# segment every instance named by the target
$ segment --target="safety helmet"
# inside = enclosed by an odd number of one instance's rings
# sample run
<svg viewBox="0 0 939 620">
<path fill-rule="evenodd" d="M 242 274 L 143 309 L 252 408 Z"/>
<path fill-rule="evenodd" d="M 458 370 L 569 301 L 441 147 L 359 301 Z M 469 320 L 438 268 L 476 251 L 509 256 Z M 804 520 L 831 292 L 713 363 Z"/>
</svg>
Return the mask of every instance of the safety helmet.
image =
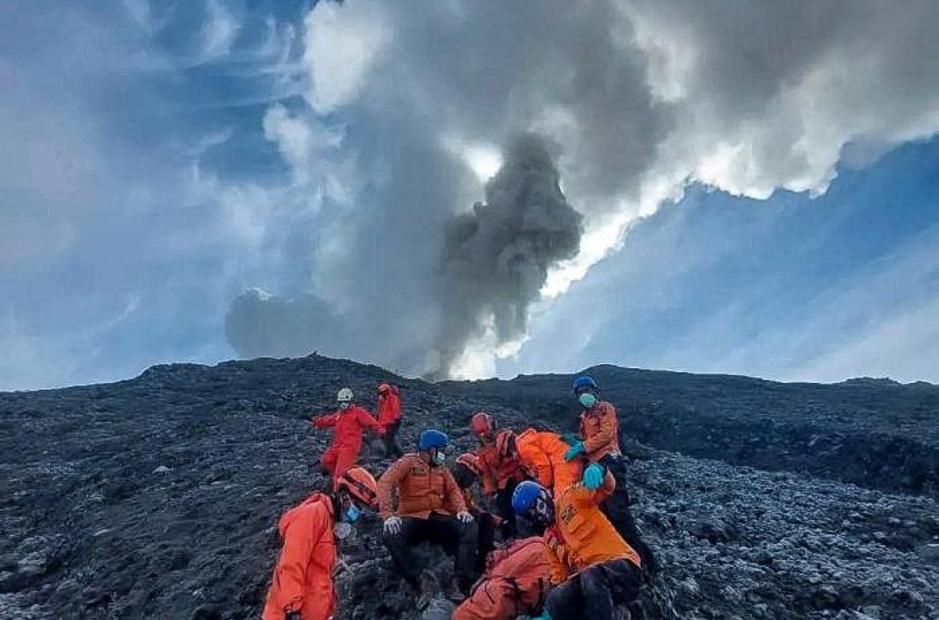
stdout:
<svg viewBox="0 0 939 620">
<path fill-rule="evenodd" d="M 438 430 L 431 429 L 423 431 L 420 435 L 418 445 L 420 450 L 427 450 L 431 448 L 443 449 L 448 445 L 449 439 L 446 434 Z"/>
<path fill-rule="evenodd" d="M 473 434 L 479 436 L 486 435 L 490 435 L 493 431 L 495 425 L 492 417 L 487 413 L 482 411 L 473 415 L 470 422 L 470 429 Z"/>
<path fill-rule="evenodd" d="M 343 387 L 338 393 L 337 397 L 337 401 L 341 403 L 346 402 L 352 402 L 354 395 L 352 390 L 347 387 Z"/>
<path fill-rule="evenodd" d="M 344 472 L 338 479 L 336 483 L 336 491 L 345 490 L 354 498 L 373 508 L 377 506 L 378 502 L 377 495 L 377 483 L 374 477 L 365 469 L 361 467 L 352 467 Z"/>
<path fill-rule="evenodd" d="M 497 435 L 495 442 L 496 451 L 500 458 L 504 459 L 513 455 L 516 451 L 516 436 L 514 432 L 510 430 L 503 430 Z"/>
<path fill-rule="evenodd" d="M 482 470 L 477 456 L 472 453 L 465 453 L 456 458 L 455 463 L 462 465 L 471 471 L 474 475 L 478 477 L 482 475 Z"/>
<path fill-rule="evenodd" d="M 580 390 L 585 388 L 589 388 L 595 390 L 599 389 L 597 383 L 592 377 L 585 375 L 577 377 L 574 381 L 572 389 L 576 393 Z"/>
<path fill-rule="evenodd" d="M 548 491 L 543 486 L 536 482 L 529 480 L 518 483 L 513 493 L 511 502 L 513 510 L 518 514 L 526 514 L 531 512 L 536 502 L 539 497 L 549 499 Z"/>
<path fill-rule="evenodd" d="M 392 386 L 386 383 L 383 383 L 378 386 L 377 390 L 378 394 L 385 394 L 391 391 L 392 391 Z"/>
</svg>

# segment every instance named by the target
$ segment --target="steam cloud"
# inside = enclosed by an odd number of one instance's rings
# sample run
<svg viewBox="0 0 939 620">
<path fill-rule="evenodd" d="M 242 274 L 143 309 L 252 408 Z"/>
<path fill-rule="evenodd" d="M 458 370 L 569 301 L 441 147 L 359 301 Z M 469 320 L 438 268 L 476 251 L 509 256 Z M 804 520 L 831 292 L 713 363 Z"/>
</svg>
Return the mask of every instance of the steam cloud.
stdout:
<svg viewBox="0 0 939 620">
<path fill-rule="evenodd" d="M 469 341 L 484 332 L 487 319 L 491 316 L 496 343 L 506 343 L 524 336 L 529 306 L 537 297 L 552 263 L 575 256 L 579 245 L 582 217 L 567 201 L 560 188 L 558 171 L 543 139 L 533 134 L 526 134 L 515 139 L 508 149 L 504 166 L 485 186 L 486 203 L 476 203 L 471 214 L 458 215 L 448 226 L 442 260 L 444 313 L 441 338 L 437 347 L 440 360 L 439 375 L 450 376 L 453 365 Z"/>
</svg>

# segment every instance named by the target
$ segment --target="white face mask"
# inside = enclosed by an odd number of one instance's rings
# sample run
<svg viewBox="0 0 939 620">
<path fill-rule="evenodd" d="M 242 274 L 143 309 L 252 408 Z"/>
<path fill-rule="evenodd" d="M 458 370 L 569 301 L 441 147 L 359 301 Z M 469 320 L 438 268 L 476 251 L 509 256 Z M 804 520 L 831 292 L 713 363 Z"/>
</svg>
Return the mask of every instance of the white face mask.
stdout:
<svg viewBox="0 0 939 620">
<path fill-rule="evenodd" d="M 343 401 L 338 403 L 338 405 L 341 410 L 345 410 L 349 408 L 351 405 L 351 403 L 347 401 Z"/>
<path fill-rule="evenodd" d="M 347 522 L 343 521 L 335 524 L 333 528 L 333 532 L 336 539 L 343 540 L 347 538 L 352 534 L 353 530 L 353 526 Z"/>
</svg>

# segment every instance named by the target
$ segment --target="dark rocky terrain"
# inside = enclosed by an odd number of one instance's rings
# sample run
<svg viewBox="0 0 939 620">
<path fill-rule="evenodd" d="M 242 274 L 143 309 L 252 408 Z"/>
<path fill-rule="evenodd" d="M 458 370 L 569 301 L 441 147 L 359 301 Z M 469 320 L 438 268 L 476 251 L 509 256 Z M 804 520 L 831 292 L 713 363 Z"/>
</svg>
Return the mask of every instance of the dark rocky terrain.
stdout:
<svg viewBox="0 0 939 620">
<path fill-rule="evenodd" d="M 533 423 L 572 429 L 576 416 L 568 395 L 568 376 L 532 376 L 511 381 L 430 384 L 396 378 L 379 368 L 313 356 L 305 359 L 231 362 L 212 367 L 176 365 L 154 367 L 136 379 L 115 384 L 0 395 L 0 618 L 257 618 L 278 548 L 275 526 L 280 513 L 322 483 L 314 465 L 329 436 L 313 432 L 306 419 L 332 404 L 336 389 L 346 384 L 369 398 L 378 381 L 394 380 L 402 386 L 406 418 L 402 443 L 412 443 L 418 431 L 432 425 L 450 432 L 461 450 L 472 447 L 465 425 L 471 413 L 483 407 L 517 429 Z M 592 370 L 621 411 L 624 430 L 643 443 L 629 442 L 635 514 L 663 560 L 663 572 L 633 611 L 633 618 L 939 618 L 939 511 L 936 462 L 939 428 L 939 387 L 865 380 L 825 386 L 599 367 Z M 415 614 L 378 542 L 378 523 L 368 519 L 343 552 L 353 571 L 340 575 L 341 618 L 412 618 Z M 364 451 L 364 464 L 377 473 L 388 463 L 376 446 Z"/>
</svg>

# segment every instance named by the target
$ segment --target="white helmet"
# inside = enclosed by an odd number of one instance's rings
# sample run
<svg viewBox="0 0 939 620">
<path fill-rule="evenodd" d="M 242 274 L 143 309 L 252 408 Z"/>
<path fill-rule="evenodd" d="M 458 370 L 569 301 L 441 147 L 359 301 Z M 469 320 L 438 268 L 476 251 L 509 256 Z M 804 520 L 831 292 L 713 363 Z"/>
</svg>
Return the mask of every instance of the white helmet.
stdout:
<svg viewBox="0 0 939 620">
<path fill-rule="evenodd" d="M 351 403 L 354 397 L 353 391 L 347 387 L 343 387 L 338 393 L 337 397 L 337 401 L 341 403 Z"/>
</svg>

